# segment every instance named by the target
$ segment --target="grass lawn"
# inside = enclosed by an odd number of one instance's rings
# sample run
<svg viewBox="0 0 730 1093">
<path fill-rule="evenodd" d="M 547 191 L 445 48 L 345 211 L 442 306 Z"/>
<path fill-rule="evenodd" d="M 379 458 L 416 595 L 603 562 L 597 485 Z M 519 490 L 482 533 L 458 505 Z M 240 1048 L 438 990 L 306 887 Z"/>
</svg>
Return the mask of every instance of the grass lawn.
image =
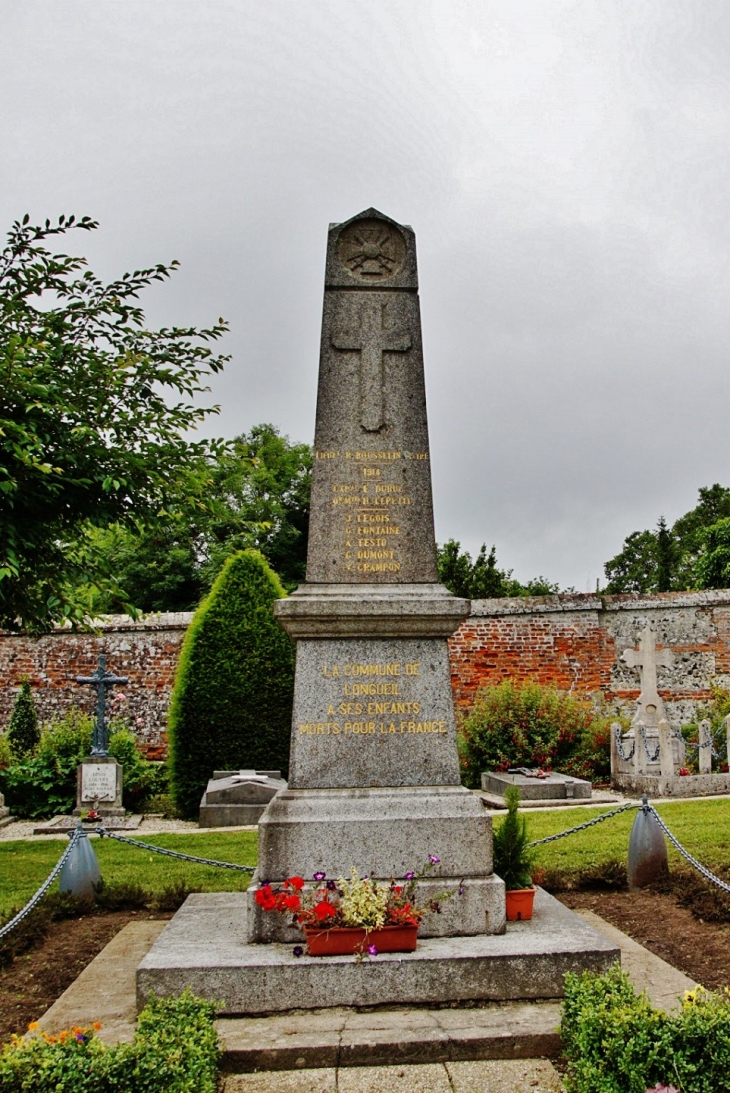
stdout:
<svg viewBox="0 0 730 1093">
<path fill-rule="evenodd" d="M 104 880 L 108 883 L 134 883 L 155 893 L 183 882 L 191 888 L 203 891 L 228 891 L 245 890 L 249 882 L 249 874 L 185 862 L 156 854 L 108 839 L 91 838 L 92 844 L 98 858 Z M 36 890 L 51 870 L 63 851 L 64 845 L 60 840 L 52 839 L 47 842 L 14 841 L 0 842 L 0 919 L 6 916 L 10 909 L 24 904 Z M 151 844 L 200 857 L 207 857 L 238 864 L 255 865 L 257 854 L 257 832 L 233 832 L 204 835 L 154 835 L 143 839 Z"/>
<path fill-rule="evenodd" d="M 175 860 L 109 840 L 92 839 L 105 881 L 110 884 L 134 883 L 154 893 L 184 882 L 189 888 L 204 891 L 246 890 L 249 875 Z M 697 859 L 712 868 L 730 865 L 730 798 L 726 799 L 667 802 L 658 805 L 658 811 L 671 831 Z M 573 871 L 611 859 L 626 861 L 629 835 L 636 811 L 630 811 L 584 831 L 538 848 L 537 864 L 546 868 Z M 63 844 L 56 839 L 45 842 L 12 841 L 0 842 L 0 919 L 28 900 L 49 873 L 62 852 Z M 145 841 L 173 850 L 240 864 L 256 865 L 257 832 L 216 832 L 208 835 L 150 835 Z M 538 839 L 567 829 L 609 810 L 608 806 L 534 811 L 526 815 L 531 839 Z M 670 865 L 684 859 L 669 845 Z"/>
</svg>

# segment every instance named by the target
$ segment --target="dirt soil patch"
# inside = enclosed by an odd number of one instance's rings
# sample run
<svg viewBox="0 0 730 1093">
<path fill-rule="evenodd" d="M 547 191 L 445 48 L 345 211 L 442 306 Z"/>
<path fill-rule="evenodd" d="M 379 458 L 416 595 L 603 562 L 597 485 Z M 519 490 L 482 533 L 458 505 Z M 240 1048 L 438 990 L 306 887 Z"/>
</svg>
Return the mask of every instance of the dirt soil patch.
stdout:
<svg viewBox="0 0 730 1093">
<path fill-rule="evenodd" d="M 555 893 L 558 899 L 573 910 L 592 910 L 652 952 L 708 989 L 730 986 L 730 923 L 705 922 L 686 907 L 680 906 L 675 895 L 646 889 L 638 891 L 582 891 Z"/>
<path fill-rule="evenodd" d="M 53 922 L 46 937 L 24 953 L 16 957 L 13 963 L 0 969 L 0 1043 L 12 1033 L 24 1033 L 29 1023 L 39 1018 L 73 982 L 83 969 L 127 922 L 140 919 L 169 919 L 173 915 L 166 913 L 121 911 L 109 912 L 101 911 Z"/>
</svg>

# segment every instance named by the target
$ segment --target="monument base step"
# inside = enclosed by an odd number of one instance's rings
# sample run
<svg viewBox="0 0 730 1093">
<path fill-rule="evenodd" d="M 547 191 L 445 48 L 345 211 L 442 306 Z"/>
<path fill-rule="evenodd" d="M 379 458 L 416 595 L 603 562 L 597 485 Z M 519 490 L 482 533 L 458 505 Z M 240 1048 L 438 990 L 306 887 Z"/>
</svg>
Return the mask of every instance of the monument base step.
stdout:
<svg viewBox="0 0 730 1093">
<path fill-rule="evenodd" d="M 97 823 L 83 823 L 83 829 L 89 834 L 95 832 L 100 825 L 111 831 L 127 832 L 136 830 L 144 817 L 140 814 L 126 816 L 110 816 L 104 817 Z M 78 821 L 78 816 L 60 815 L 34 828 L 33 835 L 55 835 L 69 832 L 76 828 Z"/>
<path fill-rule="evenodd" d="M 390 1007 L 361 1012 L 351 1008 L 324 1009 L 258 1018 L 221 1018 L 215 1023 L 222 1045 L 224 1072 L 235 1073 L 313 1068 L 421 1064 L 480 1059 L 507 1059 L 552 1058 L 560 1055 L 560 1005 L 555 1002 L 525 1003 L 492 1003 L 482 1007 L 450 1007 L 439 1009 Z"/>
<path fill-rule="evenodd" d="M 730 793 L 730 773 L 710 773 L 712 774 L 663 777 L 662 775 L 618 773 L 612 774 L 612 785 L 619 790 L 637 795 L 646 794 L 649 798 L 666 797 L 679 797 L 683 798 L 719 795 Z"/>
<path fill-rule="evenodd" d="M 537 890 L 533 920 L 508 924 L 506 934 L 422 939 L 414 953 L 384 954 L 359 962 L 351 957 L 295 957 L 291 944 L 246 944 L 246 893 L 202 893 L 190 895 L 137 969 L 137 1000 L 141 1008 L 152 991 L 159 995 L 180 994 L 188 985 L 194 993 L 217 1002 L 223 1015 L 267 1014 L 296 1009 L 314 1010 L 326 1006 L 439 1005 L 454 1003 L 553 999 L 562 997 L 565 972 L 603 971 L 620 958 L 620 949 L 544 891 Z"/>
<path fill-rule="evenodd" d="M 621 798 L 615 794 L 600 792 L 594 792 L 591 798 L 551 798 L 539 800 L 528 800 L 520 802 L 520 811 L 548 808 L 568 808 L 585 806 L 590 807 L 605 805 L 617 804 L 621 802 Z M 487 809 L 504 811 L 508 808 L 504 797 L 481 790 L 473 791 Z"/>
<path fill-rule="evenodd" d="M 6 810 L 3 810 L 5 814 L 0 816 L 0 828 L 4 827 L 16 821 L 16 818 L 8 813 Z"/>
</svg>

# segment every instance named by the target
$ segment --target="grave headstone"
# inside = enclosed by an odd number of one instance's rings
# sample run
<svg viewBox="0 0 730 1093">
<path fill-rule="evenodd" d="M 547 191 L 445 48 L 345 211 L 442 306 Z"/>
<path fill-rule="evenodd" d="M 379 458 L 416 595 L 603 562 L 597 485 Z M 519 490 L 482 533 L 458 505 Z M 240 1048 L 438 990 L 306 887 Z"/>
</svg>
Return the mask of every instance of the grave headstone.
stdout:
<svg viewBox="0 0 730 1093">
<path fill-rule="evenodd" d="M 73 815 L 78 816 L 94 808 L 104 819 L 124 816 L 125 811 L 122 805 L 123 769 L 116 759 L 109 755 L 108 747 L 109 741 L 106 714 L 107 692 L 114 686 L 128 683 L 127 677 L 118 677 L 106 669 L 106 656 L 99 654 L 96 672 L 87 677 L 78 676 L 76 682 L 92 686 L 97 695 L 96 710 L 91 755 L 77 767 L 77 800 Z"/>
<path fill-rule="evenodd" d="M 441 859 L 441 879 L 423 884 L 442 891 L 445 881 L 462 882 L 463 894 L 423 922 L 422 934 L 471 935 L 504 930 L 504 884 L 492 873 L 491 822 L 478 799 L 461 786 L 446 639 L 468 614 L 469 604 L 438 585 L 414 232 L 371 209 L 343 224 L 331 225 L 328 240 L 306 584 L 275 606 L 279 622 L 298 643 L 288 788 L 274 796 L 259 824 L 259 877 L 280 881 L 293 872 L 308 877 L 319 871 L 333 877 L 349 874 L 352 867 L 385 879 L 421 869 L 430 854 Z M 261 912 L 251 898 L 249 940 L 295 940 L 291 926 Z"/>
<path fill-rule="evenodd" d="M 209 781 L 201 802 L 198 822 L 200 827 L 213 827 L 257 824 L 267 805 L 275 794 L 286 787 L 287 783 L 281 777 L 281 771 L 240 770 L 236 771 L 214 771 L 213 777 Z"/>
</svg>

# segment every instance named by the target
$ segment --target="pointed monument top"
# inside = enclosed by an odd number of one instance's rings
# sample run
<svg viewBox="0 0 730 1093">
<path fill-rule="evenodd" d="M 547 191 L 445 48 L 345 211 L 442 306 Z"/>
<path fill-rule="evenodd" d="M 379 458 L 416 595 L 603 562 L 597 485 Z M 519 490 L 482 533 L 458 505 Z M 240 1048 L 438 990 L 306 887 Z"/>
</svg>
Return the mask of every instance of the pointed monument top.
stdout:
<svg viewBox="0 0 730 1093">
<path fill-rule="evenodd" d="M 411 226 L 401 225 L 375 208 L 368 208 L 343 223 L 331 224 L 329 230 L 325 282 L 327 288 L 366 288 L 407 290 L 418 291 L 415 238 Z"/>
</svg>

